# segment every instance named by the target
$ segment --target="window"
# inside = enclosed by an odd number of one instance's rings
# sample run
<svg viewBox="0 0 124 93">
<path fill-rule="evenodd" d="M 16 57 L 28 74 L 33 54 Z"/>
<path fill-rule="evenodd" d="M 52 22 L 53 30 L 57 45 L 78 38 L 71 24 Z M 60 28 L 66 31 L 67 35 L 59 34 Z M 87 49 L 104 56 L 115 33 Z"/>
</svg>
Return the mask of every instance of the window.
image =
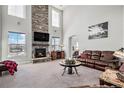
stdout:
<svg viewBox="0 0 124 93">
<path fill-rule="evenodd" d="M 15 17 L 25 18 L 26 16 L 26 7 L 23 5 L 18 5 L 20 6 L 14 5 L 8 5 L 8 15 L 17 16 Z"/>
<path fill-rule="evenodd" d="M 16 56 L 25 55 L 25 47 L 26 41 L 25 43 L 26 35 L 24 33 L 14 32 L 8 32 L 8 41 L 9 51 L 9 55 L 7 56 L 11 57 Z"/>
<path fill-rule="evenodd" d="M 59 12 L 55 11 L 55 9 L 52 9 L 52 26 L 55 27 L 60 27 L 60 16 Z"/>
<path fill-rule="evenodd" d="M 52 46 L 55 51 L 58 50 L 60 50 L 60 38 L 58 37 L 52 37 Z"/>
</svg>

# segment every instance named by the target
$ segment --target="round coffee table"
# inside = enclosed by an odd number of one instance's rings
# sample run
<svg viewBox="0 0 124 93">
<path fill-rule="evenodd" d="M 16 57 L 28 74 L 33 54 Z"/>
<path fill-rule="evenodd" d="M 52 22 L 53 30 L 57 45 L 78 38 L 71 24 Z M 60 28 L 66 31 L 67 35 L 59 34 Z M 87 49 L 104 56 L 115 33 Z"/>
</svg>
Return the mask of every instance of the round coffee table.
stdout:
<svg viewBox="0 0 124 93">
<path fill-rule="evenodd" d="M 61 61 L 63 62 L 59 62 L 60 65 L 64 67 L 64 72 L 63 70 L 62 76 L 63 76 L 66 70 L 67 67 L 68 69 L 68 74 L 72 75 L 73 73 L 73 67 L 77 75 L 79 75 L 77 69 L 75 68 L 81 65 L 81 62 L 77 61 L 76 62 L 75 64 L 66 64 L 65 61 Z"/>
</svg>

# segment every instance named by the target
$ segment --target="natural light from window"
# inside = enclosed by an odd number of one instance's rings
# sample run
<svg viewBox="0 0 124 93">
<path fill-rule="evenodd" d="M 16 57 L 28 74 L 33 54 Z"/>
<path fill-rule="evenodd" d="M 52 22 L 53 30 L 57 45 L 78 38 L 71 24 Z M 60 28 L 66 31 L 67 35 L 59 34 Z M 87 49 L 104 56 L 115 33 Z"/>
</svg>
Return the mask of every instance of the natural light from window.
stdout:
<svg viewBox="0 0 124 93">
<path fill-rule="evenodd" d="M 8 15 L 19 17 L 21 18 L 25 18 L 26 16 L 26 6 L 22 5 L 8 5 Z"/>
<path fill-rule="evenodd" d="M 52 37 L 52 46 L 55 51 L 60 50 L 60 38 L 58 37 Z"/>
<path fill-rule="evenodd" d="M 9 56 L 8 54 L 9 57 L 20 56 L 25 55 L 25 45 L 26 43 L 25 38 L 26 40 L 26 35 L 24 33 L 14 32 L 8 32 L 8 38 L 9 52 Z"/>
<path fill-rule="evenodd" d="M 60 16 L 59 12 L 58 12 L 53 9 L 52 10 L 52 26 L 55 27 L 60 27 Z"/>
</svg>

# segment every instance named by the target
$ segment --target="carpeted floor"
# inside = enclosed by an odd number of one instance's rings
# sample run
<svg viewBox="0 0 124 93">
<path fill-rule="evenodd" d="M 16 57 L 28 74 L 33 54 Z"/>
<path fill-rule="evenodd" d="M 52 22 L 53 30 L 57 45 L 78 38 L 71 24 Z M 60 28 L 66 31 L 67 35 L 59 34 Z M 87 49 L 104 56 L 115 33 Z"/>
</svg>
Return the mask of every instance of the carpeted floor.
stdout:
<svg viewBox="0 0 124 93">
<path fill-rule="evenodd" d="M 72 87 L 86 85 L 98 84 L 99 82 L 99 77 L 102 72 L 98 70 L 97 70 L 82 66 L 78 67 L 77 69 L 80 75 L 80 76 L 75 75 L 77 74 L 69 75 L 66 72 L 63 77 L 61 75 L 63 71 L 63 67 L 58 64 L 60 63 L 57 63 L 61 60 L 57 60 L 59 61 L 48 62 L 32 64 L 27 64 L 21 65 L 18 67 L 18 71 L 14 76 L 8 75 L 7 74 L 0 77 L 0 87 L 5 88 L 11 87 L 20 88 L 61 88 Z"/>
</svg>

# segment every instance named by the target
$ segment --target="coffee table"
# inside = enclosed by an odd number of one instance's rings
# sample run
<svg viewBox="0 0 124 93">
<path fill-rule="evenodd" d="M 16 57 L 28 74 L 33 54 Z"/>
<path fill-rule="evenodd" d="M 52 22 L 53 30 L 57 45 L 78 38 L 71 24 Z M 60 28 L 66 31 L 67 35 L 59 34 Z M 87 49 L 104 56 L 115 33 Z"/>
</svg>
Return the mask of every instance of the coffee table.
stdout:
<svg viewBox="0 0 124 93">
<path fill-rule="evenodd" d="M 66 64 L 65 61 L 61 61 L 63 62 L 59 62 L 60 65 L 64 67 L 64 72 L 63 70 L 62 77 L 66 71 L 66 68 L 68 68 L 68 74 L 70 75 L 74 74 L 73 69 L 73 67 L 77 75 L 79 75 L 77 69 L 75 68 L 81 65 L 81 62 L 77 61 L 76 62 L 75 64 Z"/>
</svg>

